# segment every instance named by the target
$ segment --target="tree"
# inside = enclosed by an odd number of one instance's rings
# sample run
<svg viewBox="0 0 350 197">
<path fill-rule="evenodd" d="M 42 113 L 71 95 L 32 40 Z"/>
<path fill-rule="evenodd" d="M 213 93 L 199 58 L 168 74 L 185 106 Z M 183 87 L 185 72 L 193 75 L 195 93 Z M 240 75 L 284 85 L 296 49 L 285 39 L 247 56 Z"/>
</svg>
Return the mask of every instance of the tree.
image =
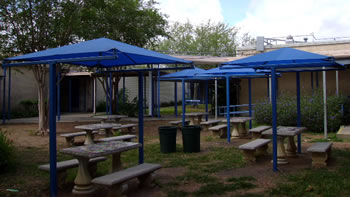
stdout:
<svg viewBox="0 0 350 197">
<path fill-rule="evenodd" d="M 2 0 L 0 3 L 0 53 L 5 57 L 34 52 L 69 44 L 79 41 L 92 39 L 100 37 L 105 37 L 125 42 L 139 46 L 143 46 L 157 40 L 157 37 L 166 35 L 164 28 L 167 23 L 164 16 L 154 7 L 155 2 L 151 0 L 146 1 L 140 0 L 35 0 Z M 48 69 L 47 65 L 36 65 L 30 67 L 34 74 L 38 87 L 39 126 L 38 131 L 43 134 L 48 131 L 48 89 L 47 85 Z"/>
<path fill-rule="evenodd" d="M 79 22 L 77 16 L 79 8 L 78 4 L 73 1 L 48 0 L 44 1 L 36 0 L 19 1 L 13 0 L 4 0 L 0 2 L 0 51 L 2 55 L 6 57 L 34 52 L 54 47 L 65 45 L 75 41 L 75 37 L 73 33 L 78 26 Z M 46 64 L 32 66 L 30 67 L 36 79 L 38 89 L 39 133 L 44 134 L 48 131 L 48 89 L 47 85 L 48 69 Z"/>
<path fill-rule="evenodd" d="M 168 31 L 170 32 L 168 39 L 164 39 L 159 42 L 157 50 L 158 50 L 170 53 L 181 54 L 201 55 L 224 56 L 235 56 L 235 52 L 237 44 L 237 38 L 238 28 L 229 26 L 221 22 L 215 23 L 209 20 L 207 23 L 203 23 L 198 26 L 193 25 L 189 21 L 184 24 L 177 22 L 170 26 Z"/>
<path fill-rule="evenodd" d="M 152 0 L 147 1 L 139 0 L 86 0 L 82 6 L 81 15 L 81 26 L 78 36 L 87 40 L 99 37 L 105 37 L 141 47 L 147 46 L 152 47 L 160 37 L 167 37 L 166 27 L 167 23 L 165 16 L 159 12 L 160 11 L 153 6 L 157 3 Z M 112 112 L 116 114 L 116 107 L 118 86 L 121 76 L 119 72 L 112 72 L 112 95 L 108 95 L 106 87 L 107 73 L 100 78 L 99 79 L 105 92 L 107 97 L 111 96 L 112 104 Z M 110 69 L 113 71 L 123 69 L 125 67 L 116 67 Z"/>
</svg>

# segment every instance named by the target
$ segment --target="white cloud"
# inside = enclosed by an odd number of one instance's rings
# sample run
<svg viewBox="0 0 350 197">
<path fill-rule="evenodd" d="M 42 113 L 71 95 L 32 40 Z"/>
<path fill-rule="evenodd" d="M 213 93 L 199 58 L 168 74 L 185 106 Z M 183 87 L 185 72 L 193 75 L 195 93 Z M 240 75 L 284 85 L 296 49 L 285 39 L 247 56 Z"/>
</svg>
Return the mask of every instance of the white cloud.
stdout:
<svg viewBox="0 0 350 197">
<path fill-rule="evenodd" d="M 316 38 L 326 38 L 333 37 L 350 36 L 350 0 L 262 0 L 252 0 L 248 10 L 247 10 L 245 18 L 236 25 L 240 26 L 245 32 L 249 32 L 252 36 L 259 36 L 272 37 L 292 35 L 307 35 L 313 32 Z"/>
<path fill-rule="evenodd" d="M 158 0 L 159 4 L 157 6 L 161 12 L 169 16 L 168 20 L 171 22 L 185 22 L 188 20 L 193 23 L 198 25 L 198 24 L 206 22 L 210 19 L 211 21 L 216 22 L 223 21 L 223 16 L 221 11 L 220 0 Z"/>
</svg>

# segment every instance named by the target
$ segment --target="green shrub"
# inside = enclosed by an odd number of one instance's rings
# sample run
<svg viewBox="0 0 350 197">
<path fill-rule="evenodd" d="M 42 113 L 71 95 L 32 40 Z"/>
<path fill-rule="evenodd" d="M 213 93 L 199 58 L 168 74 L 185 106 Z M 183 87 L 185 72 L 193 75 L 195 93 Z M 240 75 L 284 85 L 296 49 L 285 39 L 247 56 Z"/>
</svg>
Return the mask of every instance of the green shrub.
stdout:
<svg viewBox="0 0 350 197">
<path fill-rule="evenodd" d="M 312 96 L 302 96 L 300 101 L 301 103 L 301 122 L 302 126 L 307 127 L 309 131 L 316 132 L 323 132 L 323 110 L 323 97 L 321 91 L 316 91 Z M 333 132 L 337 131 L 342 124 L 347 124 L 349 121 L 349 102 L 347 98 L 343 96 L 328 96 L 327 99 L 327 116 L 328 124 L 327 126 L 329 131 Z M 292 96 L 287 94 L 282 94 L 278 96 L 277 105 L 277 125 L 288 126 L 297 126 L 297 117 L 296 96 Z M 255 106 L 255 113 L 254 111 L 255 120 L 260 124 L 272 124 L 272 108 L 271 104 L 266 99 Z"/>
<path fill-rule="evenodd" d="M 106 102 L 104 101 L 99 101 L 96 107 L 96 111 L 99 112 L 105 112 L 106 110 Z"/>
<path fill-rule="evenodd" d="M 38 116 L 38 101 L 36 100 L 24 100 L 19 103 L 20 105 L 12 110 L 11 113 L 11 118 L 19 118 L 34 117 Z"/>
<path fill-rule="evenodd" d="M 14 149 L 12 143 L 12 141 L 7 138 L 6 133 L 0 129 L 0 174 L 1 174 L 14 167 Z"/>
</svg>

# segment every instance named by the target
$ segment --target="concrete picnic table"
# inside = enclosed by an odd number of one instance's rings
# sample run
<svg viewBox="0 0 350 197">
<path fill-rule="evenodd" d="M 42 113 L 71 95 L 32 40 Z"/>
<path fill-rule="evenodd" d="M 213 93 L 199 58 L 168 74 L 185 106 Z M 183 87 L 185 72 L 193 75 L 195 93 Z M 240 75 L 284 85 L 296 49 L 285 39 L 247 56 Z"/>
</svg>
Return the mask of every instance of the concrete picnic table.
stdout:
<svg viewBox="0 0 350 197">
<path fill-rule="evenodd" d="M 92 118 L 100 119 L 101 121 L 101 123 L 105 123 L 108 120 L 114 120 L 115 122 L 120 121 L 120 119 L 129 117 L 125 115 L 102 115 L 100 116 L 95 116 Z"/>
<path fill-rule="evenodd" d="M 202 116 L 208 115 L 210 113 L 206 112 L 193 112 L 189 113 L 185 113 L 185 117 L 186 116 L 190 118 L 190 122 L 189 125 L 200 125 L 200 122 L 202 122 Z"/>
<path fill-rule="evenodd" d="M 248 133 L 247 128 L 246 130 L 246 125 L 245 123 L 253 119 L 252 117 L 233 117 L 231 118 L 230 119 L 231 131 L 231 139 L 239 138 L 247 135 Z M 222 121 L 227 123 L 227 120 L 225 119 Z"/>
<path fill-rule="evenodd" d="M 112 155 L 112 167 L 111 171 L 114 172 L 122 169 L 122 164 L 120 158 L 121 153 L 129 150 L 136 149 L 141 146 L 141 144 L 132 142 L 114 141 L 104 142 L 96 144 L 92 144 L 84 146 L 80 146 L 62 149 L 60 153 L 71 155 L 77 158 L 79 162 L 79 165 L 77 175 L 74 181 L 75 185 L 72 191 L 75 194 L 90 194 L 94 192 L 95 188 L 91 181 L 91 176 L 88 167 L 89 159 L 103 156 Z"/>
<path fill-rule="evenodd" d="M 113 127 L 117 126 L 117 124 L 107 123 L 99 124 L 93 124 L 83 125 L 75 126 L 76 129 L 84 130 L 86 133 L 87 134 L 85 140 L 84 145 L 93 144 L 94 144 L 93 140 L 93 136 L 92 132 L 97 130 L 104 129 L 107 137 L 111 136 L 113 132 Z"/>
<path fill-rule="evenodd" d="M 306 128 L 304 127 L 292 127 L 281 126 L 277 127 L 277 163 L 280 164 L 288 164 L 288 162 L 286 156 L 292 157 L 296 157 L 296 151 L 297 149 L 295 144 L 294 137 L 295 136 L 306 130 Z M 271 135 L 272 137 L 272 128 L 261 133 L 264 135 Z M 287 149 L 286 151 L 284 145 L 284 140 L 288 136 Z"/>
</svg>

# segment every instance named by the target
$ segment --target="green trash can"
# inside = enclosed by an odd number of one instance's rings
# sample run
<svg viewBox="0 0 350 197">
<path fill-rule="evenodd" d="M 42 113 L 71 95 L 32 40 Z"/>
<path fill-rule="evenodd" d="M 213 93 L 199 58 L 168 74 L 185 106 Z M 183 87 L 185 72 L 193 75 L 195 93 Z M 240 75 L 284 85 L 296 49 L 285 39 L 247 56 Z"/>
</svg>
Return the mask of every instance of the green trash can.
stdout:
<svg viewBox="0 0 350 197">
<path fill-rule="evenodd" d="M 176 152 L 176 141 L 177 127 L 173 126 L 163 126 L 158 128 L 160 140 L 160 149 L 162 153 L 169 153 Z"/>
<path fill-rule="evenodd" d="M 196 125 L 192 126 L 186 126 L 182 127 L 182 131 L 183 147 L 183 151 L 186 153 L 196 152 L 200 152 L 200 135 L 201 127 Z"/>
</svg>

